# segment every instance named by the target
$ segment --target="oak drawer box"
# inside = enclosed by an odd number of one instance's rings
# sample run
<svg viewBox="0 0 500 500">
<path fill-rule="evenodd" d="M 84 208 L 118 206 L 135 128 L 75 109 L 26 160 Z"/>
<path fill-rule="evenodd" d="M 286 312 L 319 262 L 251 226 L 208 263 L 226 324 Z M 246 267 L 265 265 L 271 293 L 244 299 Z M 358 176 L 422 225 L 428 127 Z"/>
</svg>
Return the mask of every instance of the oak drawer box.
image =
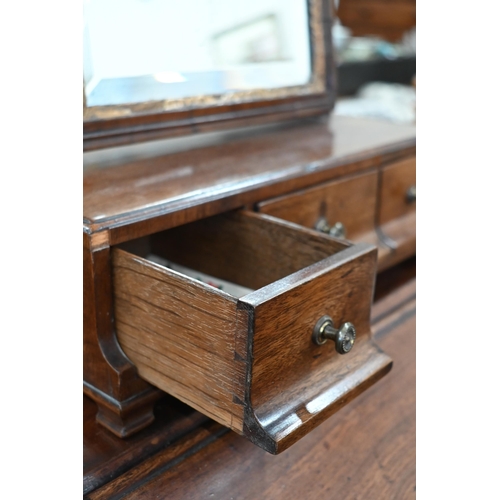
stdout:
<svg viewBox="0 0 500 500">
<path fill-rule="evenodd" d="M 114 247 L 112 254 L 116 328 L 119 343 L 144 379 L 246 437 L 271 453 L 281 452 L 389 371 L 392 361 L 371 341 L 370 314 L 376 265 L 376 249 L 370 244 L 353 244 L 271 217 L 242 210 L 202 220 L 149 236 L 143 255 L 153 255 L 252 290 L 239 297 L 123 249 Z M 318 335 L 318 320 L 326 315 L 332 318 L 336 331 L 351 322 L 355 330 L 345 355 L 339 354 L 338 342 L 315 343 L 313 337 Z"/>
</svg>

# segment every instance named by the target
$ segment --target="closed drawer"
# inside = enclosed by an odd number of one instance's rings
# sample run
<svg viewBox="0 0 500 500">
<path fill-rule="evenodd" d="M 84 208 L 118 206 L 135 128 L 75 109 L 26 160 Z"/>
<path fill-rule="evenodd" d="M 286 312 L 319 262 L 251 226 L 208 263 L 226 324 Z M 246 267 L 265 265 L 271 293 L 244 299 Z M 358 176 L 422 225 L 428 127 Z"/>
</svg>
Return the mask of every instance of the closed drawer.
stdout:
<svg viewBox="0 0 500 500">
<path fill-rule="evenodd" d="M 268 216 L 240 211 L 213 217 L 153 235 L 143 245 L 143 251 L 134 253 L 120 248 L 113 249 L 113 270 L 116 330 L 120 345 L 144 379 L 246 437 L 272 454 L 281 452 L 389 371 L 392 362 L 372 341 L 370 329 L 370 313 L 376 265 L 376 248 L 367 244 L 354 245 Z M 336 328 L 348 322 L 354 324 L 356 335 L 351 351 L 339 354 L 339 344 L 329 340 L 321 346 L 314 342 L 315 327 L 324 315 L 331 316 Z M 196 271 L 192 277 L 159 264 L 162 259 Z M 215 286 L 199 280 L 207 280 L 206 275 L 214 277 Z"/>
<path fill-rule="evenodd" d="M 340 223 L 344 229 L 344 237 L 354 242 L 366 242 L 379 246 L 379 259 L 383 261 L 390 250 L 388 246 L 381 245 L 376 230 L 376 222 L 378 175 L 376 171 L 337 180 L 291 194 L 265 201 L 258 204 L 257 211 L 293 222 L 309 228 L 334 228 L 333 235 Z"/>
<path fill-rule="evenodd" d="M 345 228 L 345 235 L 349 240 L 358 241 L 369 239 L 374 230 L 377 195 L 377 172 L 373 171 L 369 173 L 355 176 L 322 184 L 322 185 L 262 202 L 258 204 L 258 211 L 310 228 L 316 228 L 320 219 L 325 219 L 329 225 L 333 226 L 336 222 L 341 222 Z"/>
<path fill-rule="evenodd" d="M 378 220 L 382 235 L 389 246 L 394 249 L 394 254 L 399 260 L 415 253 L 416 247 L 416 158 L 414 157 L 384 167 L 381 172 L 380 206 Z"/>
</svg>

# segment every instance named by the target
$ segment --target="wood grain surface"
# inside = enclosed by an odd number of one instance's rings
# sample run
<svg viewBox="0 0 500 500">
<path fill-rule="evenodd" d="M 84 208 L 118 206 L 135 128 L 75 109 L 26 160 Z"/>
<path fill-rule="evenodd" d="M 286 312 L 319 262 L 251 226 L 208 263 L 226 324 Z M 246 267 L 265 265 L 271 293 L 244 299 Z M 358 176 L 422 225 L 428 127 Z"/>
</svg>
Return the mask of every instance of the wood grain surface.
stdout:
<svg viewBox="0 0 500 500">
<path fill-rule="evenodd" d="M 251 392 L 252 407 L 259 421 L 272 440 L 266 449 L 274 453 L 280 453 L 388 372 L 392 361 L 371 342 L 370 311 L 376 270 L 376 253 L 374 247 L 360 244 L 345 250 L 309 268 L 303 277 L 294 274 L 293 288 L 284 284 L 264 295 L 261 291 L 244 297 L 239 301 L 253 305 L 253 358 Z M 325 313 L 332 317 L 337 327 L 348 320 L 356 326 L 356 342 L 352 351 L 344 356 L 337 353 L 332 342 L 317 347 L 311 340 L 314 325 Z"/>
<path fill-rule="evenodd" d="M 310 267 L 304 279 L 295 279 L 293 289 L 283 287 L 264 297 L 260 295 L 254 299 L 252 294 L 242 298 L 242 302 L 252 304 L 254 308 L 254 325 L 253 349 L 254 361 L 252 387 L 252 401 L 259 406 L 269 400 L 278 397 L 292 401 L 289 393 L 283 393 L 285 387 L 300 384 L 301 392 L 321 393 L 322 380 L 308 380 L 321 365 L 327 364 L 329 368 L 320 374 L 326 378 L 329 372 L 338 376 L 337 369 L 343 372 L 348 365 L 352 368 L 357 365 L 356 354 L 362 351 L 361 347 L 370 335 L 370 312 L 375 276 L 375 253 L 372 247 L 366 247 L 361 251 L 357 245 L 314 266 L 316 272 L 312 273 Z M 326 313 L 332 318 L 337 329 L 343 323 L 349 321 L 356 325 L 356 347 L 347 355 L 338 355 L 332 341 L 320 346 L 311 342 L 314 324 Z"/>
<path fill-rule="evenodd" d="M 251 289 L 258 289 L 283 278 L 349 247 L 351 243 L 327 237 L 319 233 L 276 218 L 247 211 L 235 211 L 205 219 L 150 236 L 151 250 L 154 254 L 182 265 Z"/>
<path fill-rule="evenodd" d="M 382 237 L 396 252 L 395 253 L 403 258 L 407 258 L 415 254 L 416 248 L 416 202 L 408 202 L 407 197 L 407 192 L 410 187 L 416 185 L 416 158 L 412 157 L 386 166 L 381 170 L 380 201 L 378 220 Z"/>
<path fill-rule="evenodd" d="M 142 148 L 114 149 L 84 156 L 84 230 L 92 233 L 109 228 L 109 244 L 113 245 L 245 205 L 251 204 L 346 175 L 376 167 L 394 157 L 406 156 L 415 150 L 415 126 L 398 126 L 386 122 L 332 116 L 330 123 L 306 123 L 286 125 L 275 130 L 257 131 L 233 138 L 225 136 L 211 137 L 213 144 L 200 147 L 195 138 L 177 143 L 173 141 Z"/>
<path fill-rule="evenodd" d="M 413 157 L 388 165 L 381 170 L 381 187 L 379 223 L 381 225 L 408 214 L 414 213 L 416 208 L 416 204 L 407 201 L 406 196 L 407 190 L 412 186 L 416 186 L 416 158 Z"/>
<path fill-rule="evenodd" d="M 414 300 L 415 280 L 407 281 L 405 286 L 391 290 L 384 284 L 382 296 L 390 303 L 385 313 L 380 309 L 381 321 L 373 325 L 375 341 L 394 359 L 394 370 L 382 380 L 279 456 L 271 456 L 234 433 L 224 433 L 225 429 L 217 425 L 205 427 L 178 442 L 175 455 L 170 447 L 152 456 L 141 464 L 85 497 L 92 500 L 145 499 L 161 498 L 170 499 L 208 498 L 254 500 L 259 498 L 287 499 L 291 498 L 322 499 L 342 498 L 348 500 L 367 499 L 407 500 L 416 498 L 415 435 L 415 304 Z"/>
<path fill-rule="evenodd" d="M 259 203 L 256 208 L 259 212 L 271 215 L 311 228 L 315 228 L 320 218 L 324 218 L 330 227 L 337 222 L 342 222 L 346 230 L 346 239 L 355 242 L 365 242 L 378 246 L 379 270 L 386 269 L 388 261 L 387 257 L 391 249 L 380 240 L 376 230 L 376 221 L 378 206 L 378 171 L 370 171 L 364 174 L 352 176 L 286 195 Z"/>
<path fill-rule="evenodd" d="M 90 398 L 84 396 L 83 433 L 83 492 L 86 494 L 100 487 L 134 467 L 150 456 L 167 447 L 186 434 L 191 432 L 209 420 L 207 417 L 199 413 L 172 397 L 164 395 L 154 407 L 155 420 L 153 424 L 137 433 L 133 436 L 126 439 L 119 438 L 108 431 L 96 422 L 97 406 Z"/>
<path fill-rule="evenodd" d="M 93 398 L 98 405 L 97 420 L 104 426 L 118 436 L 125 437 L 149 425 L 153 420 L 153 407 L 161 393 L 138 376 L 136 369 L 121 349 L 116 338 L 113 321 L 112 283 L 110 261 L 110 248 L 99 238 L 99 245 L 93 245 L 94 238 L 84 233 L 83 258 L 83 294 L 84 298 L 83 311 L 83 339 L 84 393 Z"/>
<path fill-rule="evenodd" d="M 118 339 L 125 353 L 134 363 L 141 377 L 217 421 L 236 430 L 243 431 L 243 405 L 236 402 L 244 399 L 244 364 L 235 360 L 236 299 L 210 286 L 169 270 L 116 248 L 113 257 L 116 324 Z"/>
<path fill-rule="evenodd" d="M 330 226 L 337 222 L 342 222 L 346 229 L 346 238 L 353 241 L 367 241 L 363 239 L 365 233 L 375 232 L 375 217 L 377 202 L 377 171 L 372 171 L 366 173 L 327 183 L 311 188 L 260 203 L 256 206 L 259 212 L 264 213 L 293 222 L 306 227 L 315 228 L 320 218 L 325 218 Z"/>
<path fill-rule="evenodd" d="M 187 403 L 222 424 L 244 435 L 271 453 L 282 451 L 390 370 L 391 362 L 370 340 L 370 311 L 376 270 L 376 252 L 373 246 L 362 244 L 351 246 L 345 242 L 285 221 L 251 212 L 237 211 L 176 228 L 151 238 L 151 251 L 180 264 L 256 290 L 238 299 L 210 286 L 120 249 L 114 249 L 113 257 L 116 327 L 120 345 L 145 380 Z M 356 347 L 346 356 L 339 356 L 332 345 L 316 346 L 311 339 L 314 325 L 324 314 L 330 314 L 339 326 L 344 321 L 353 321 L 357 331 Z"/>
</svg>

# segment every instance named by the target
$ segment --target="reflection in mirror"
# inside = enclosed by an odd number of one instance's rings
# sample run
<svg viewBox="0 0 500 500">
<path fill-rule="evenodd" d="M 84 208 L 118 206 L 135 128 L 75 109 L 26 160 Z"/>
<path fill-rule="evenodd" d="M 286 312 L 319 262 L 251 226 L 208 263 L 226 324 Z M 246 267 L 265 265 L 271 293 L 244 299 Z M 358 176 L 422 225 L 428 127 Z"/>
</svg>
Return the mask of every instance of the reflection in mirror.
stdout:
<svg viewBox="0 0 500 500">
<path fill-rule="evenodd" d="M 273 89 L 307 84 L 311 77 L 311 48 L 309 32 L 307 0 L 144 0 L 84 0 L 84 91 L 87 107 L 130 104 L 207 95 L 215 95 L 257 89 Z"/>
</svg>

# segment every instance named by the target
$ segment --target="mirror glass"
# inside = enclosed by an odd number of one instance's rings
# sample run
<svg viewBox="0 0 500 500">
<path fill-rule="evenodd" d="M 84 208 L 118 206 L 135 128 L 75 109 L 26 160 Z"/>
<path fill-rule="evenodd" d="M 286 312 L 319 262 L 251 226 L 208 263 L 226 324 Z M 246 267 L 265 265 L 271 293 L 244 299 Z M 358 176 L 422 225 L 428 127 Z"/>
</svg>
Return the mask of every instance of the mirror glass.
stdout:
<svg viewBox="0 0 500 500">
<path fill-rule="evenodd" d="M 84 27 L 83 32 L 84 60 L 84 90 L 87 107 L 141 103 L 151 101 L 182 99 L 195 96 L 214 95 L 260 89 L 273 89 L 307 84 L 311 77 L 311 49 L 308 18 L 308 0 L 84 0 Z"/>
</svg>

